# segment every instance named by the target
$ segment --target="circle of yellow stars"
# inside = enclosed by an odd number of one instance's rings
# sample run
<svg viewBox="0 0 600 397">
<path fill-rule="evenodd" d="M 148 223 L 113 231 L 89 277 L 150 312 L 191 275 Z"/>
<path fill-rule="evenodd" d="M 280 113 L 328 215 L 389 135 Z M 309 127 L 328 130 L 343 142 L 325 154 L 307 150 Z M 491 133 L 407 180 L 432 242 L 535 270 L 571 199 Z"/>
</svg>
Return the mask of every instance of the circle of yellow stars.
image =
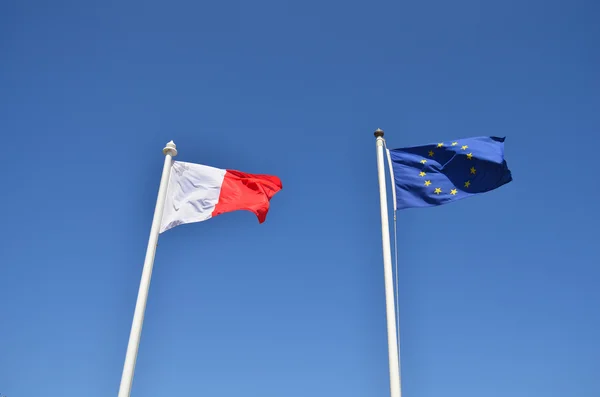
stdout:
<svg viewBox="0 0 600 397">
<path fill-rule="evenodd" d="M 439 187 L 434 187 L 434 194 L 439 195 L 442 193 L 442 189 Z M 477 172 L 476 168 L 473 165 L 470 169 L 470 174 L 475 176 Z M 471 180 L 464 181 L 464 188 L 469 188 L 471 185 Z M 454 188 L 450 190 L 450 194 L 454 196 L 458 193 L 458 189 Z M 465 154 L 468 160 L 472 160 L 474 155 L 470 152 Z M 433 158 L 435 156 L 435 152 L 432 150 L 428 150 L 428 156 Z M 428 187 L 432 184 L 431 180 L 424 180 L 424 186 Z M 465 151 L 469 148 L 468 145 L 463 145 L 459 148 L 463 151 Z M 419 177 L 426 177 L 426 172 L 420 170 Z M 437 144 L 437 148 L 443 148 L 445 143 L 441 142 Z M 451 146 L 457 146 L 459 142 L 455 141 L 451 142 Z M 423 159 L 419 162 L 423 165 L 427 163 L 427 159 Z"/>
</svg>

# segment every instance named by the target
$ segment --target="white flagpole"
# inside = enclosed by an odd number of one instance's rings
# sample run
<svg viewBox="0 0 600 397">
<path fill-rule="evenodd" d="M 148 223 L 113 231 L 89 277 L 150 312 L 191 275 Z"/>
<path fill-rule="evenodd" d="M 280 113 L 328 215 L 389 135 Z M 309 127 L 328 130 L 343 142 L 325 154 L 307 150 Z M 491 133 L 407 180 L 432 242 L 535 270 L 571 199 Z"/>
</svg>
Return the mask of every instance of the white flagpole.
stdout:
<svg viewBox="0 0 600 397">
<path fill-rule="evenodd" d="M 382 239 L 384 271 L 387 323 L 389 362 L 390 384 L 390 393 L 391 397 L 401 397 L 401 390 L 399 364 L 398 345 L 396 327 L 392 265 L 390 241 L 388 215 L 384 162 L 384 140 L 383 138 L 384 132 L 378 128 L 374 133 L 376 140 L 377 162 L 378 176 L 380 192 L 380 199 L 382 230 Z"/>
<path fill-rule="evenodd" d="M 131 392 L 133 378 L 142 328 L 155 254 L 166 195 L 169 178 L 172 162 L 172 158 L 177 155 L 176 145 L 171 140 L 163 150 L 165 158 L 151 229 L 142 274 L 127 350 L 119 391 L 118 397 L 129 397 Z"/>
</svg>

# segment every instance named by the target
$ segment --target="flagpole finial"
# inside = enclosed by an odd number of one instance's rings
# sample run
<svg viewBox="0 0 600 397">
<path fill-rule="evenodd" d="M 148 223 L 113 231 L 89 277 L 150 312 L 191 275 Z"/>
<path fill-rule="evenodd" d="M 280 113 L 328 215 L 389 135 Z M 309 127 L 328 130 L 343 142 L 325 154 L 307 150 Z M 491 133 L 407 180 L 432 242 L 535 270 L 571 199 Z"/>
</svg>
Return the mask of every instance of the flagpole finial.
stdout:
<svg viewBox="0 0 600 397">
<path fill-rule="evenodd" d="M 374 135 L 376 138 L 383 137 L 384 135 L 384 131 L 378 128 L 374 133 Z"/>
<path fill-rule="evenodd" d="M 170 156 L 174 157 L 177 155 L 177 151 L 175 143 L 171 140 L 172 141 L 168 142 L 163 150 L 163 154 L 168 155 L 172 155 Z"/>
</svg>

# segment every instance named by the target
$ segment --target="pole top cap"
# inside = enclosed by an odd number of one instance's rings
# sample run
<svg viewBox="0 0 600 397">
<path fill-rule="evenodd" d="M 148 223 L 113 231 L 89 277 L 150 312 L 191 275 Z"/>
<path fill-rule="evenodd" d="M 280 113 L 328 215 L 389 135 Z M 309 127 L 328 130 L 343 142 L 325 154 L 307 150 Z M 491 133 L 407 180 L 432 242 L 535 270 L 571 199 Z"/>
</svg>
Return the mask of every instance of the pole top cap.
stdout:
<svg viewBox="0 0 600 397">
<path fill-rule="evenodd" d="M 172 141 L 168 142 L 163 150 L 163 154 L 168 155 L 168 154 L 174 157 L 177 155 L 177 151 L 175 143 L 171 140 Z"/>
<path fill-rule="evenodd" d="M 384 131 L 378 128 L 374 133 L 374 135 L 376 138 L 383 137 L 384 135 Z"/>
</svg>

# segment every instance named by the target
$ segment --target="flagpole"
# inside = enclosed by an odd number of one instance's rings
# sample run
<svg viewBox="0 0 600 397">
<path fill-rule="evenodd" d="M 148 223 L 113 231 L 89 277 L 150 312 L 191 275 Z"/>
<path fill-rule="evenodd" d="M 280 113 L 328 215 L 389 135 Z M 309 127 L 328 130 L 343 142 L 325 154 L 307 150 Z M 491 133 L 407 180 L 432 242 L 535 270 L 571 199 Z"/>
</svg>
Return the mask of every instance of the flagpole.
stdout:
<svg viewBox="0 0 600 397">
<path fill-rule="evenodd" d="M 390 384 L 390 393 L 391 397 L 401 397 L 401 392 L 398 349 L 395 312 L 393 281 L 392 265 L 390 241 L 386 187 L 384 163 L 384 140 L 383 138 L 384 132 L 378 128 L 374 133 L 376 140 L 377 163 L 380 197 L 381 216 L 384 271 L 386 310 L 388 342 Z"/>
<path fill-rule="evenodd" d="M 151 277 L 162 216 L 172 162 L 172 158 L 177 155 L 176 145 L 171 140 L 163 150 L 165 158 L 151 229 L 140 283 L 129 340 L 126 355 L 120 386 L 118 397 L 129 397 L 131 392 L 133 378 L 141 334 Z"/>
</svg>

